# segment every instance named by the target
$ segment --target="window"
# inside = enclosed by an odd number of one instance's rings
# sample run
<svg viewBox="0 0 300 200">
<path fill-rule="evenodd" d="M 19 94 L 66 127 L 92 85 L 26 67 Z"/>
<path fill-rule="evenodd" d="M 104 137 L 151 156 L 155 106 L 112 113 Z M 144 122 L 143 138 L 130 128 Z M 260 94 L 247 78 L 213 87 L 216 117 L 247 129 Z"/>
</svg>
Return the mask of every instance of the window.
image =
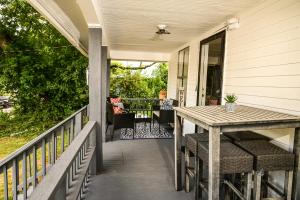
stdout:
<svg viewBox="0 0 300 200">
<path fill-rule="evenodd" d="M 189 55 L 189 47 L 183 49 L 178 52 L 178 64 L 177 81 L 177 100 L 179 96 L 179 90 L 183 90 L 184 95 L 184 100 L 183 105 L 186 105 L 187 84 L 188 73 Z"/>
</svg>

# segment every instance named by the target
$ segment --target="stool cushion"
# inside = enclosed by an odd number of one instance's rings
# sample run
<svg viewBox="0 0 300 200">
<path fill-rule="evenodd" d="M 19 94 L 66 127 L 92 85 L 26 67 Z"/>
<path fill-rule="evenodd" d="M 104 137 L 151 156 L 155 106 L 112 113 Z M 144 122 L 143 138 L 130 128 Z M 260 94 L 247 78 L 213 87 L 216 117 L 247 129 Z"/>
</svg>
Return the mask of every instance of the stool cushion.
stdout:
<svg viewBox="0 0 300 200">
<path fill-rule="evenodd" d="M 235 132 L 228 132 L 223 134 L 228 137 L 229 139 L 230 137 L 233 141 L 237 141 L 252 140 L 264 140 L 268 141 L 271 139 L 267 137 L 257 133 L 250 131 L 237 131 Z"/>
<path fill-rule="evenodd" d="M 254 168 L 256 171 L 261 170 L 267 171 L 288 170 L 293 170 L 294 166 L 295 159 L 295 155 L 267 141 L 261 140 L 252 140 L 248 141 L 236 141 L 236 145 L 237 145 L 254 156 Z"/>
<path fill-rule="evenodd" d="M 194 154 L 196 153 L 196 151 L 197 143 L 201 141 L 208 142 L 209 140 L 209 134 L 207 133 L 195 133 L 191 134 L 186 134 L 185 137 L 185 144 L 188 149 Z M 223 135 L 220 136 L 221 141 L 230 141 L 230 139 Z"/>
<path fill-rule="evenodd" d="M 220 173 L 223 174 L 243 173 L 252 172 L 253 168 L 253 156 L 248 153 L 237 146 L 229 142 L 222 142 L 220 145 Z M 207 142 L 199 142 L 198 145 L 198 156 L 203 162 L 203 164 L 208 165 L 209 154 L 208 153 L 209 143 Z"/>
</svg>

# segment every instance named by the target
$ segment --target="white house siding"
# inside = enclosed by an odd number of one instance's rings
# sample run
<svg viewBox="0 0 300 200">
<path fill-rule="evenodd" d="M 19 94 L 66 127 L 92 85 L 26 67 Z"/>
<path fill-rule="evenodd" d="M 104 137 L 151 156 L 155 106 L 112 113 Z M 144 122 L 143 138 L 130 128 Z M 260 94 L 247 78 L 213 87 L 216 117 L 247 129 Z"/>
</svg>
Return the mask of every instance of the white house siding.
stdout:
<svg viewBox="0 0 300 200">
<path fill-rule="evenodd" d="M 235 93 L 239 99 L 237 103 L 274 110 L 286 113 L 300 115 L 300 0 L 267 0 L 261 4 L 244 12 L 235 15 L 240 19 L 240 28 L 226 33 L 225 62 L 224 71 L 223 94 L 230 93 Z M 190 60 L 188 80 L 187 105 L 191 106 L 196 104 L 196 99 L 197 93 L 195 89 L 198 80 L 199 52 L 200 41 L 216 33 L 215 31 L 223 24 L 213 29 L 185 45 L 190 47 Z M 259 132 L 273 138 L 275 143 L 283 147 L 288 148 L 292 146 L 293 130 L 283 129 L 282 130 L 260 131 Z M 193 130 L 194 126 L 189 123 L 185 123 L 185 132 Z M 175 66 L 171 64 L 170 69 L 172 70 Z M 175 83 L 169 82 L 170 85 L 176 85 Z M 173 54 L 177 54 L 176 50 Z M 171 63 L 177 64 L 175 61 Z"/>
<path fill-rule="evenodd" d="M 280 1 L 269 1 L 253 10 L 245 14 L 240 16 L 241 27 L 237 30 L 229 32 L 227 39 L 227 55 L 225 83 L 225 92 L 235 92 L 239 97 L 239 102 L 245 104 L 267 108 L 283 112 L 300 115 L 300 0 L 282 0 Z"/>
<path fill-rule="evenodd" d="M 292 114 L 300 115 L 300 0 L 269 0 L 247 12 L 243 13 L 239 16 L 241 25 L 239 29 L 228 32 L 227 36 L 226 57 L 226 71 L 224 79 L 224 93 L 235 93 L 239 98 L 239 103 L 247 105 L 265 108 Z M 286 138 L 274 131 L 265 133 L 272 137 L 281 144 L 291 144 L 288 136 L 291 131 L 286 131 Z"/>
</svg>

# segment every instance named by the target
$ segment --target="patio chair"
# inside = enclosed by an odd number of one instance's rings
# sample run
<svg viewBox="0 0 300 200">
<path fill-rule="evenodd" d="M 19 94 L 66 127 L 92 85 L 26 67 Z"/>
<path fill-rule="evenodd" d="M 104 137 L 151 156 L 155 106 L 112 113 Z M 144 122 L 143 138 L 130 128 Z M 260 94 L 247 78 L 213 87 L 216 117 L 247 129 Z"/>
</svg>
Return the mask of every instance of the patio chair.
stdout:
<svg viewBox="0 0 300 200">
<path fill-rule="evenodd" d="M 159 109 L 161 108 L 157 106 L 153 108 L 153 124 L 154 126 L 154 122 L 157 121 L 159 125 L 159 133 L 160 131 L 160 125 L 163 124 L 167 124 L 174 123 L 174 110 L 165 110 Z M 178 101 L 173 99 L 172 98 L 173 102 L 172 106 L 178 106 Z"/>
<path fill-rule="evenodd" d="M 135 128 L 134 124 L 135 120 L 135 114 L 133 113 L 129 113 L 125 112 L 120 114 L 114 114 L 113 108 L 113 104 L 107 102 L 107 124 L 106 133 L 109 125 L 112 125 L 111 140 L 112 141 L 113 141 L 114 133 L 114 131 L 118 129 L 125 128 L 127 133 L 127 129 L 129 128 L 134 130 L 132 131 L 136 131 L 133 129 Z"/>
</svg>

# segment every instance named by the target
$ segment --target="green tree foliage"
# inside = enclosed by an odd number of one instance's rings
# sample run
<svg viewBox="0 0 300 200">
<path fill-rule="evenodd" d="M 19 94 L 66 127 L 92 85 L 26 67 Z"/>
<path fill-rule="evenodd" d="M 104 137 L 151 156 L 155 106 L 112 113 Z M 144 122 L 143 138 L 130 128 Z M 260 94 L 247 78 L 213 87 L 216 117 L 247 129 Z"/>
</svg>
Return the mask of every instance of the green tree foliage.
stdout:
<svg viewBox="0 0 300 200">
<path fill-rule="evenodd" d="M 151 88 L 152 92 L 151 90 L 152 96 L 153 96 L 157 97 L 160 91 L 163 90 L 167 90 L 168 74 L 168 67 L 166 63 L 161 63 L 158 68 L 154 69 L 152 73 L 152 77 L 148 79 L 148 87 Z"/>
<path fill-rule="evenodd" d="M 144 76 L 141 69 L 135 70 L 131 70 L 123 66 L 117 62 L 112 63 L 111 73 L 110 94 L 116 96 L 124 97 L 129 98 L 158 98 L 159 92 L 161 90 L 166 90 L 167 86 L 168 72 L 168 67 L 166 63 L 161 63 L 157 68 L 153 70 L 151 76 Z"/>
<path fill-rule="evenodd" d="M 0 18 L 1 22 L 0 29 L 0 35 L 8 41 L 4 46 L 2 42 L 0 53 L 0 90 L 12 95 L 18 114 L 30 114 L 41 120 L 58 120 L 87 103 L 88 101 L 85 70 L 87 66 L 87 59 L 77 50 L 51 25 L 24 0 L 0 0 Z"/>
</svg>

